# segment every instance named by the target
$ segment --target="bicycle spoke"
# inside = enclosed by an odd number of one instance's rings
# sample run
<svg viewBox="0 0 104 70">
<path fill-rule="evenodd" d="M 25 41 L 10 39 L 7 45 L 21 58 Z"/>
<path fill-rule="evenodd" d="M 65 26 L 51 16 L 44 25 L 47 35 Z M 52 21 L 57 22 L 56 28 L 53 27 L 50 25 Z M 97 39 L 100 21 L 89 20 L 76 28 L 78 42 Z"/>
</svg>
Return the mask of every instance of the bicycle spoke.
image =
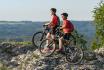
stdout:
<svg viewBox="0 0 104 70">
<path fill-rule="evenodd" d="M 47 46 L 46 43 L 46 42 L 48 39 L 44 40 L 43 40 L 40 46 L 40 51 L 43 55 L 44 56 L 48 56 L 52 54 L 54 52 L 55 48 L 54 46 L 53 48 L 53 40 L 50 40 L 50 42 Z M 45 48 L 46 50 L 44 53 Z"/>
<path fill-rule="evenodd" d="M 42 38 L 43 40 L 45 36 L 45 32 L 44 34 L 41 30 L 40 32 L 36 32 L 33 36 L 32 41 L 33 45 L 37 47 L 38 48 L 42 40 Z"/>
<path fill-rule="evenodd" d="M 71 63 L 72 64 L 76 64 L 80 62 L 83 56 L 83 53 L 81 49 L 77 47 L 68 47 L 71 52 L 72 53 L 68 52 L 66 55 L 66 57 L 67 61 Z"/>
</svg>

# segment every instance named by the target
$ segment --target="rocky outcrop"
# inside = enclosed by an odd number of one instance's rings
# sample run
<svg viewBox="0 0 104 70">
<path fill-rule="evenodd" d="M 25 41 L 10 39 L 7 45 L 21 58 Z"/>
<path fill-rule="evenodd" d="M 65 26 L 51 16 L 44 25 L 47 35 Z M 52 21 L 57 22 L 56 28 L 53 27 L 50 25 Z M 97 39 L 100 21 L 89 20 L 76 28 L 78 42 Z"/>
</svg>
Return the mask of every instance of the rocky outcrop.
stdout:
<svg viewBox="0 0 104 70">
<path fill-rule="evenodd" d="M 61 54 L 54 54 L 53 56 L 49 57 L 45 57 L 41 56 L 41 55 L 38 50 L 37 50 L 34 48 L 30 46 L 18 46 L 10 45 L 6 43 L 7 44 L 1 44 L 0 47 L 1 48 L 0 51 L 0 59 L 5 66 L 7 66 L 9 69 L 14 70 L 71 70 L 69 69 L 76 70 L 104 70 L 104 56 L 101 55 L 104 50 L 103 51 L 101 47 L 101 51 L 99 47 L 99 50 L 101 52 L 97 53 L 99 52 L 95 50 L 95 52 L 91 51 L 84 51 L 84 57 L 82 61 L 81 62 L 81 63 L 75 65 L 71 65 L 70 63 L 66 61 L 65 56 Z M 7 50 L 9 50 L 9 54 L 8 52 Z"/>
<path fill-rule="evenodd" d="M 102 47 L 100 48 L 95 50 L 94 52 L 99 55 L 103 57 L 104 57 L 104 47 Z"/>
</svg>

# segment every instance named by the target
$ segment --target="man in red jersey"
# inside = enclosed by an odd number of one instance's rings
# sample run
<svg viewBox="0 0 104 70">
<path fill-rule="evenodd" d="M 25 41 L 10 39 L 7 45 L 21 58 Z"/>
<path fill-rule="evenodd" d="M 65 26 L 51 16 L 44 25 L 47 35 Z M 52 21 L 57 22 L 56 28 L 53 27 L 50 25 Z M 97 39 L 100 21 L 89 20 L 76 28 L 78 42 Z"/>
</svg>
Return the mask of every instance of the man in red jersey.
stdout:
<svg viewBox="0 0 104 70">
<path fill-rule="evenodd" d="M 54 8 L 52 8 L 50 9 L 51 13 L 51 20 L 48 24 L 49 29 L 47 34 L 46 37 L 48 39 L 46 45 L 47 46 L 49 44 L 49 40 L 52 36 L 53 41 L 55 38 L 56 28 L 59 26 L 60 22 L 59 18 L 56 14 L 56 11 L 58 11 Z M 54 41 L 53 47 L 55 47 L 55 43 Z M 48 48 L 46 48 L 46 49 L 47 49 Z"/>
<path fill-rule="evenodd" d="M 65 13 L 60 14 L 62 15 L 63 23 L 61 28 L 59 29 L 62 29 L 64 33 L 64 35 L 59 38 L 59 49 L 56 51 L 61 51 L 62 49 L 63 44 L 62 40 L 63 38 L 67 40 L 69 40 L 71 33 L 74 29 L 74 27 L 72 23 L 68 20 L 67 19 L 68 15 L 69 14 Z"/>
</svg>

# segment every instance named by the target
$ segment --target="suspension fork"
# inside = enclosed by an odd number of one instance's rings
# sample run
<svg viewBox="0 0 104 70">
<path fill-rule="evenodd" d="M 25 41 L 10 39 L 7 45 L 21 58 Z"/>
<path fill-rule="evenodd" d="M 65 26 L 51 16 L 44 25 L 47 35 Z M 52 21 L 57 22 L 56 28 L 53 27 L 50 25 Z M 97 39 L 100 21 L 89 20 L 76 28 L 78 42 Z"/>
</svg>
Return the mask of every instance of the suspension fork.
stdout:
<svg viewBox="0 0 104 70">
<path fill-rule="evenodd" d="M 45 33 L 45 31 L 43 31 L 40 41 L 42 41 L 44 37 Z"/>
</svg>

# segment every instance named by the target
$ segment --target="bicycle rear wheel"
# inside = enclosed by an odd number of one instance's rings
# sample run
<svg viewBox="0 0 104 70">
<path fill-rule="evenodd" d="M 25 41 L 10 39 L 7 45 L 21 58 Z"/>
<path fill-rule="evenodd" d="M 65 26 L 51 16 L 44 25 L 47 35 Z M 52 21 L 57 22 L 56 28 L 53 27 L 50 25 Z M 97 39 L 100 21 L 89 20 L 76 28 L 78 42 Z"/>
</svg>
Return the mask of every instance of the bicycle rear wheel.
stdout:
<svg viewBox="0 0 104 70">
<path fill-rule="evenodd" d="M 42 31 L 41 31 L 34 33 L 34 34 L 32 38 L 32 44 L 36 47 L 38 48 L 40 45 L 41 41 L 45 38 L 46 34 L 47 33 L 43 33 Z"/>
<path fill-rule="evenodd" d="M 71 64 L 76 64 L 80 63 L 83 57 L 83 53 L 82 49 L 78 46 L 67 46 L 66 48 L 65 46 L 66 56 L 66 60 Z"/>
<path fill-rule="evenodd" d="M 44 56 L 49 56 L 53 54 L 55 50 L 55 46 L 53 46 L 54 42 L 52 39 L 46 39 L 42 41 L 39 48 L 40 53 Z M 49 40 L 49 44 L 47 45 L 46 41 Z"/>
</svg>

